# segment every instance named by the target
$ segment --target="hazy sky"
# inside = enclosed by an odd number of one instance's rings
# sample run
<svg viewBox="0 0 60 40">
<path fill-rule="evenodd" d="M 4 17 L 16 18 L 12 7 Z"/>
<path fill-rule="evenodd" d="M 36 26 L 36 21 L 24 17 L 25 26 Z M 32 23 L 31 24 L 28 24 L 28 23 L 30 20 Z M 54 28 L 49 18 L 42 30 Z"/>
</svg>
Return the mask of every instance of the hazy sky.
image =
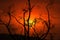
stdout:
<svg viewBox="0 0 60 40">
<path fill-rule="evenodd" d="M 19 19 L 19 16 L 22 16 L 23 11 L 21 10 L 26 9 L 27 9 L 28 5 L 27 2 L 28 4 L 27 0 L 0 0 L 0 16 L 2 16 L 3 18 L 2 19 L 4 20 L 4 17 L 6 17 L 7 17 L 5 21 L 7 22 L 6 23 L 8 22 L 6 21 L 8 18 L 8 16 L 7 18 L 8 15 L 6 13 L 8 12 L 8 8 L 11 4 L 12 6 L 11 11 L 15 11 L 13 13 L 11 13 Z M 49 6 L 49 9 L 52 23 L 55 24 L 55 28 L 53 30 L 52 28 L 52 33 L 56 33 L 56 35 L 53 35 L 56 37 L 53 37 L 57 39 L 55 40 L 60 40 L 60 0 L 56 0 L 52 1 L 55 2 L 53 4 Z M 44 17 L 48 17 L 46 16 L 47 14 L 46 8 L 45 8 L 47 4 L 49 1 L 47 0 L 31 0 L 31 7 L 36 4 L 36 6 L 32 9 L 32 13 L 31 17 L 34 18 L 34 17 L 38 17 L 40 13 L 41 14 L 42 13 L 43 18 L 47 19 Z M 16 23 L 13 23 L 13 20 L 12 23 L 13 24 L 15 25 L 12 26 L 18 26 L 16 25 L 15 24 Z M 4 30 L 6 29 L 3 28 L 1 29 L 0 30 L 5 29 Z M 12 19 L 14 20 L 13 17 Z M 6 16 L 3 16 L 5 15 L 6 15 Z M 38 2 L 38 3 L 37 4 L 37 2 Z M 3 12 L 4 12 L 4 13 L 3 14 Z M 28 14 L 27 13 L 27 15 L 28 15 Z M 4 32 L 5 31 L 3 31 L 3 32 Z M 1 32 L 2 32 L 2 31 L 1 31 Z"/>
</svg>

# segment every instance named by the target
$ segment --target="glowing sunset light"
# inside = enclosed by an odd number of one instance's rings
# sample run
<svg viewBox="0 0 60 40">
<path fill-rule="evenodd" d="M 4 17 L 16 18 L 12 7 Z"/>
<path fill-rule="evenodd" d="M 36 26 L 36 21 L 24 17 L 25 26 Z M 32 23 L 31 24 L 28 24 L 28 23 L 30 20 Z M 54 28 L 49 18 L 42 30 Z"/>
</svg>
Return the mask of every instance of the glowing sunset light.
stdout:
<svg viewBox="0 0 60 40">
<path fill-rule="evenodd" d="M 30 27 L 31 27 L 36 23 L 32 21 L 34 20 L 29 20 L 29 28 Z M 28 25 L 28 22 L 26 21 L 25 20 L 25 25 Z"/>
<path fill-rule="evenodd" d="M 60 4 L 58 2 L 60 1 L 54 0 L 9 0 L 3 1 L 5 0 L 0 0 L 0 7 L 1 5 L 0 10 L 0 36 L 2 34 L 3 35 L 4 33 L 5 37 L 3 38 L 7 37 L 5 36 L 9 34 L 9 39 L 11 35 L 12 40 L 13 38 L 13 40 L 17 39 L 15 40 L 19 39 L 17 40 L 24 40 L 22 39 L 27 40 L 39 40 L 37 39 L 42 40 L 54 40 L 56 37 L 56 40 L 58 40 L 58 39 L 60 35 L 60 29 L 59 31 L 60 25 L 60 20 L 59 22 L 60 18 L 59 14 L 60 16 L 60 10 L 59 12 L 60 8 Z M 14 36 L 17 35 L 17 37 Z"/>
</svg>

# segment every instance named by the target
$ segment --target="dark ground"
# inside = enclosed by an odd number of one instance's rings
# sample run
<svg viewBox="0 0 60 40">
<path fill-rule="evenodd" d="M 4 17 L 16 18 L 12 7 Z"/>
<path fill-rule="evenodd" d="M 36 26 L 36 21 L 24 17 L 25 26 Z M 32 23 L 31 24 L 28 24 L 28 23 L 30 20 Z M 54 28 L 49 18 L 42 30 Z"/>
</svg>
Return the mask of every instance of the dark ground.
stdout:
<svg viewBox="0 0 60 40">
<path fill-rule="evenodd" d="M 19 35 L 12 35 L 4 34 L 0 34 L 0 40 L 40 40 L 40 38 L 36 37 L 29 37 L 29 38 L 25 36 Z"/>
</svg>

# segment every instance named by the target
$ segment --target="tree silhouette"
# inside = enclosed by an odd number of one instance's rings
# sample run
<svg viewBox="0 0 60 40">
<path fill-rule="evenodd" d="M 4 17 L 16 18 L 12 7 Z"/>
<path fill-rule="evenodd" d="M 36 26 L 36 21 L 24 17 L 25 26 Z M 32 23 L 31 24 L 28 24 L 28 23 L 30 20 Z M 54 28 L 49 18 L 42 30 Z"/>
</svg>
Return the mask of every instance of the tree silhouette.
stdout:
<svg viewBox="0 0 60 40">
<path fill-rule="evenodd" d="M 29 35 L 30 29 L 31 26 L 32 28 L 33 29 L 35 34 L 32 35 L 35 37 L 32 37 L 32 40 L 45 40 L 45 39 L 47 36 L 50 30 L 51 25 L 50 16 L 49 10 L 48 7 L 49 6 L 53 4 L 53 1 L 51 0 L 49 0 L 49 2 L 46 7 L 46 8 L 48 15 L 48 21 L 46 21 L 42 18 L 41 17 L 37 18 L 34 19 L 31 25 L 30 24 L 29 22 L 31 14 L 32 9 L 36 6 L 36 4 L 31 7 L 31 0 L 27 0 L 28 4 L 28 9 L 26 10 L 27 9 L 23 9 L 23 20 L 24 24 L 20 23 L 18 19 L 13 15 L 10 13 L 13 13 L 15 11 L 11 12 L 11 7 L 12 9 L 11 5 L 8 7 L 9 9 L 7 13 L 9 17 L 9 20 L 7 24 L 6 24 L 3 22 L 2 21 L 1 19 L 0 22 L 2 22 L 2 24 L 4 24 L 6 27 L 10 35 L 13 39 L 14 40 L 16 40 L 16 37 L 12 36 L 12 33 L 11 33 L 9 25 L 11 21 L 11 17 L 16 18 L 14 19 L 18 22 L 17 23 L 21 24 L 24 28 L 24 34 L 26 35 L 22 36 L 26 39 L 24 40 L 28 39 L 29 40 L 31 39 Z M 43 26 L 47 28 L 47 29 L 46 33 L 42 33 L 44 32 L 44 30 L 40 32 L 38 33 L 40 34 L 37 33 L 35 28 L 34 28 L 32 26 L 34 22 L 34 27 L 35 27 L 36 24 L 37 22 L 38 24 L 38 20 L 43 21 L 41 22 L 45 25 Z M 28 18 L 29 19 L 25 20 L 25 15 L 28 11 L 29 16 L 28 14 Z M 28 26 L 28 31 L 26 30 L 26 26 Z M 50 34 L 51 36 L 52 37 L 52 34 Z M 27 20 L 27 25 L 26 23 Z M 53 40 L 52 38 L 50 39 Z M 53 26 L 53 25 L 52 24 L 52 26 Z M 43 35 L 40 35 L 41 34 Z"/>
</svg>

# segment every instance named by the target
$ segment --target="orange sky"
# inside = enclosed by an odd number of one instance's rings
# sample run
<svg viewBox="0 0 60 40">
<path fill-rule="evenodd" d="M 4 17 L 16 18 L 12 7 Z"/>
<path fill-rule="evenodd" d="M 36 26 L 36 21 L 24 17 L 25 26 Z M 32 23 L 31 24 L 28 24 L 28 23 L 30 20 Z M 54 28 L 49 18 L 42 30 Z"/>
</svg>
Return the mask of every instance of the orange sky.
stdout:
<svg viewBox="0 0 60 40">
<path fill-rule="evenodd" d="M 1 16 L 0 18 L 3 20 L 3 22 L 7 24 L 9 19 L 10 19 L 8 18 L 7 11 L 8 11 L 8 7 L 10 4 L 13 4 L 12 8 L 11 8 L 11 11 L 15 11 L 11 14 L 14 15 L 18 19 L 18 21 L 22 23 L 23 22 L 23 19 L 20 19 L 20 17 L 23 17 L 23 11 L 22 11 L 23 9 L 27 9 L 28 6 L 28 4 L 27 4 L 27 0 L 6 0 L 6 1 L 2 1 L 2 0 L 0 0 L 0 4 L 1 6 L 0 6 L 0 16 Z M 49 11 L 50 11 L 50 17 L 51 17 L 51 21 L 53 24 L 55 24 L 56 27 L 54 29 L 52 29 L 52 31 L 51 31 L 53 34 L 56 33 L 55 37 L 56 39 L 60 39 L 58 37 L 60 37 L 60 32 L 59 31 L 60 30 L 59 28 L 60 28 L 60 11 L 59 11 L 60 10 L 60 2 L 57 0 L 54 1 L 54 4 L 50 6 Z M 32 9 L 32 12 L 31 12 L 31 19 L 34 20 L 34 18 L 38 18 L 41 15 L 42 18 L 45 20 L 47 20 L 47 12 L 45 7 L 46 7 L 46 3 L 42 3 L 47 0 L 46 0 L 41 1 Z M 19 23 L 16 22 L 16 20 L 14 19 L 14 17 L 11 17 L 12 18 L 10 25 L 11 26 L 11 28 L 14 28 L 18 30 L 15 30 L 15 32 L 13 32 L 13 35 L 14 33 L 17 33 L 17 34 L 23 34 L 24 31 L 22 25 L 19 24 Z M 1 32 L 0 33 L 7 33 L 7 31 L 6 28 L 4 27 L 4 25 L 0 25 L 1 28 L 0 29 Z M 31 0 L 31 6 L 35 5 L 37 3 L 38 0 Z M 33 29 L 31 28 L 32 31 L 30 32 L 31 35 L 33 35 Z M 37 31 L 39 31 L 39 27 L 38 26 L 35 27 L 38 29 Z M 27 17 L 28 16 L 28 11 L 25 16 Z M 40 27 L 40 29 L 43 29 L 43 27 Z M 42 26 L 44 26 L 42 25 Z M 12 29 L 14 31 L 13 29 Z M 38 24 L 37 24 L 38 25 Z M 40 24 L 41 25 L 41 24 Z M 20 26 L 21 26 L 21 27 Z"/>
</svg>

